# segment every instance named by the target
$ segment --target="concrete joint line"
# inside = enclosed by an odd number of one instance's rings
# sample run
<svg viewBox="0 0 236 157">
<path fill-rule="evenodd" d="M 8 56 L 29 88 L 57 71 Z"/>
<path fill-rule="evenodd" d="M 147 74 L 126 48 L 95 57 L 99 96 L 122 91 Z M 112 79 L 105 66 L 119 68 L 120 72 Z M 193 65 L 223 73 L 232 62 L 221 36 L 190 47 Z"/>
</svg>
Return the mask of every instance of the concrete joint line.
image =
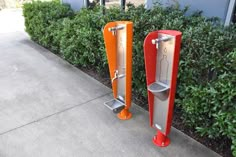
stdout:
<svg viewBox="0 0 236 157">
<path fill-rule="evenodd" d="M 70 107 L 57 112 L 51 114 L 46 116 L 33 121 L 22 125 L 17 127 L 4 132 L 0 133 L 0 137 L 1 136 L 14 131 L 27 126 L 33 124 L 44 120 L 54 116 L 57 115 L 58 115 L 65 112 L 73 109 L 77 107 L 79 107 L 83 105 L 93 101 L 100 98 L 104 97 L 111 94 L 111 92 L 107 93 L 92 99 L 87 101 L 80 104 L 75 105 Z"/>
</svg>

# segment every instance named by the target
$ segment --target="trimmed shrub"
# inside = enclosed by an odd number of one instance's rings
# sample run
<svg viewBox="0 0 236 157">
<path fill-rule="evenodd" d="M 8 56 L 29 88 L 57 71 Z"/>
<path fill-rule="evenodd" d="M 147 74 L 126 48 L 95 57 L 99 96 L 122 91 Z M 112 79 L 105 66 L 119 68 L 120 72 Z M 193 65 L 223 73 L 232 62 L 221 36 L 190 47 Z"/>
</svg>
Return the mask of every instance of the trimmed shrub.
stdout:
<svg viewBox="0 0 236 157">
<path fill-rule="evenodd" d="M 91 68 L 95 67 L 100 68 L 102 63 L 105 62 L 106 64 L 105 57 L 103 62 L 102 61 L 102 53 L 101 49 L 104 50 L 104 46 L 103 43 L 104 43 L 102 35 L 102 27 L 105 23 L 97 19 L 103 18 L 101 17 L 102 15 L 98 12 L 100 11 L 93 11 L 93 14 L 91 10 L 84 9 L 78 13 L 73 19 L 69 20 L 69 19 L 64 21 L 64 29 L 62 30 L 62 34 L 61 43 L 60 41 L 61 48 L 60 52 L 63 57 L 64 58 L 73 64 L 77 65 L 78 66 L 82 66 L 87 68 Z"/>
<path fill-rule="evenodd" d="M 32 3 L 28 3 L 24 4 L 23 14 L 25 18 L 25 22 L 26 32 L 30 35 L 31 39 L 46 47 L 54 49 L 56 47 L 58 48 L 58 43 L 56 43 L 57 46 L 54 46 L 55 42 L 54 37 L 55 34 L 60 31 L 61 26 L 57 20 L 58 20 L 64 17 L 69 17 L 73 15 L 74 14 L 73 12 L 68 5 L 61 5 L 60 2 L 55 1 L 51 2 L 50 2 L 33 1 Z"/>
<path fill-rule="evenodd" d="M 162 29 L 175 29 L 183 32 L 182 41 L 182 47 L 179 65 L 178 81 L 176 97 L 176 105 L 181 108 L 184 122 L 188 125 L 194 128 L 203 136 L 207 136 L 211 138 L 226 136 L 232 140 L 232 147 L 233 155 L 236 156 L 236 90 L 235 86 L 236 82 L 236 24 L 225 28 L 215 19 L 207 19 L 203 17 L 198 13 L 189 16 L 185 16 L 187 9 L 181 10 L 176 7 L 164 8 L 157 6 L 150 10 L 146 10 L 143 5 L 136 7 L 129 3 L 127 11 L 121 13 L 119 8 L 115 8 L 105 9 L 105 15 L 102 14 L 101 8 L 96 7 L 92 9 L 83 9 L 74 16 L 68 6 L 63 5 L 53 2 L 33 2 L 33 4 L 24 4 L 24 13 L 26 26 L 26 30 L 32 39 L 49 48 L 55 52 L 59 52 L 61 56 L 74 65 L 87 68 L 92 68 L 96 70 L 101 74 L 108 74 L 108 69 L 102 33 L 102 29 L 107 22 L 118 20 L 131 20 L 134 24 L 133 53 L 133 91 L 137 97 L 141 97 L 146 99 L 147 95 L 143 54 L 143 43 L 144 39 L 149 32 Z"/>
</svg>

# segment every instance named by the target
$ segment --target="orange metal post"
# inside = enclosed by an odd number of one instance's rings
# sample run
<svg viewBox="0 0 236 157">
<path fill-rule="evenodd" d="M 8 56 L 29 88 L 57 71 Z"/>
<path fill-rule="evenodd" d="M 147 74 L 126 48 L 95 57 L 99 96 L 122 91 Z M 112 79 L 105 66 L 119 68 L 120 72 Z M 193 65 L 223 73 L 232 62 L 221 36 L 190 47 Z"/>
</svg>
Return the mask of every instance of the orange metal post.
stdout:
<svg viewBox="0 0 236 157">
<path fill-rule="evenodd" d="M 116 70 L 117 66 L 116 49 L 117 51 L 117 40 L 116 36 L 113 35 L 112 32 L 109 31 L 109 28 L 114 27 L 117 25 L 116 22 L 109 22 L 104 28 L 104 40 L 106 49 L 106 53 L 108 61 L 110 76 L 111 79 L 115 77 L 115 75 L 114 71 Z M 114 98 L 117 98 L 117 81 L 114 81 L 112 84 L 113 94 Z"/>
</svg>

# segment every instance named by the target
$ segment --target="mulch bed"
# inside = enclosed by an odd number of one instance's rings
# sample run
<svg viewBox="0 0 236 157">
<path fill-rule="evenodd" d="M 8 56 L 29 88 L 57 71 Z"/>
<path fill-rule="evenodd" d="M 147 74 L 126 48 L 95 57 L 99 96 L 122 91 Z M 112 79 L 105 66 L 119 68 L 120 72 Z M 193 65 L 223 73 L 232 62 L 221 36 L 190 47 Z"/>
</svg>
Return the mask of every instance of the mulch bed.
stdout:
<svg viewBox="0 0 236 157">
<path fill-rule="evenodd" d="M 175 107 L 174 112 L 173 121 L 172 126 L 183 132 L 197 141 L 216 152 L 224 157 L 233 157 L 230 147 L 231 147 L 231 140 L 227 138 L 211 139 L 207 137 L 202 137 L 194 131 L 194 129 L 187 126 L 186 126 L 181 118 L 181 109 Z M 81 70 L 97 80 L 102 83 L 106 86 L 110 88 L 111 88 L 111 82 L 109 76 L 103 76 L 103 77 L 96 72 L 96 70 L 83 68 L 79 67 Z M 144 98 L 140 97 L 137 96 L 137 94 L 133 94 L 133 102 L 146 110 L 148 110 L 148 106 L 146 101 Z"/>
</svg>

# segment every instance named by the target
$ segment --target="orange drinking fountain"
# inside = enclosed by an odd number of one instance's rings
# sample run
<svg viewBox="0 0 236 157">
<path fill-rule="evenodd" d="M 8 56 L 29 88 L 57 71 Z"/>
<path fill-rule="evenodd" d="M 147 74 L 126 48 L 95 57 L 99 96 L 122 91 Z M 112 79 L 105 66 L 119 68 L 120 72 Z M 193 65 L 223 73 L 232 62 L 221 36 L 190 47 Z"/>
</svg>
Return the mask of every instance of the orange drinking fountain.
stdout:
<svg viewBox="0 0 236 157">
<path fill-rule="evenodd" d="M 118 114 L 118 118 L 122 120 L 126 120 L 131 119 L 132 115 L 129 110 L 131 103 L 131 99 L 132 77 L 132 49 L 133 27 L 133 23 L 129 21 L 117 21 L 115 22 L 111 22 L 105 25 L 103 33 L 106 51 L 108 62 L 111 81 L 112 85 L 113 95 L 113 99 L 109 101 L 104 103 L 104 105 L 111 109 L 114 113 Z"/>
</svg>

